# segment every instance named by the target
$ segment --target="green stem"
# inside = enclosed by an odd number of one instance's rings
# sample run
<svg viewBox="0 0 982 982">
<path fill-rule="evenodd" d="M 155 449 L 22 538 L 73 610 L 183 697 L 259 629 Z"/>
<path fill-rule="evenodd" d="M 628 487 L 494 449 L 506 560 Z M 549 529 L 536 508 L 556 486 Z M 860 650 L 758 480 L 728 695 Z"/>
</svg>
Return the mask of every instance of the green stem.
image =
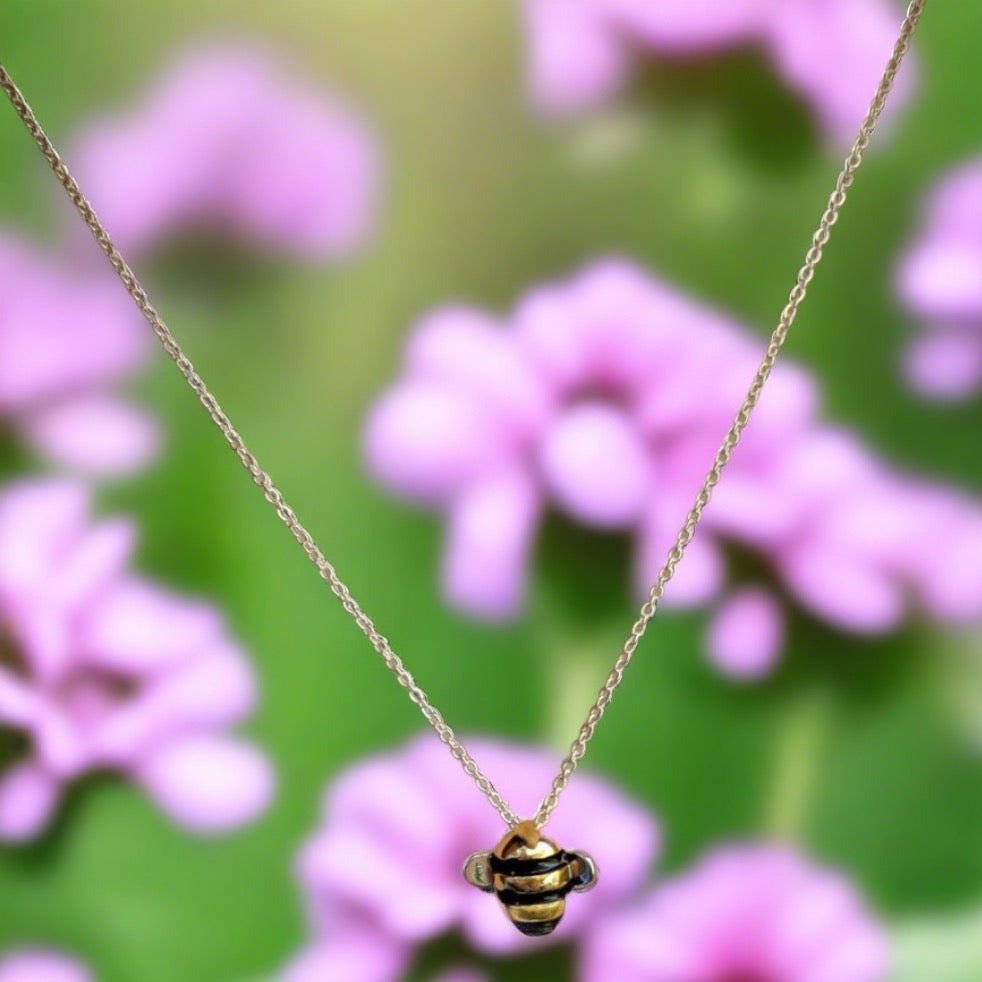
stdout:
<svg viewBox="0 0 982 982">
<path fill-rule="evenodd" d="M 812 690 L 793 702 L 779 731 L 769 792 L 766 798 L 763 820 L 763 829 L 768 836 L 790 840 L 799 839 L 805 832 L 809 810 L 824 749 L 830 734 L 833 714 L 827 696 Z"/>
<path fill-rule="evenodd" d="M 594 625 L 574 631 L 552 623 L 543 633 L 543 676 L 544 736 L 548 744 L 565 753 L 576 736 L 618 652 L 622 639 L 605 625 Z"/>
<path fill-rule="evenodd" d="M 595 647 L 582 644 L 569 644 L 550 650 L 547 661 L 545 732 L 547 742 L 558 750 L 565 752 L 575 737 L 602 682 L 600 664 Z"/>
</svg>

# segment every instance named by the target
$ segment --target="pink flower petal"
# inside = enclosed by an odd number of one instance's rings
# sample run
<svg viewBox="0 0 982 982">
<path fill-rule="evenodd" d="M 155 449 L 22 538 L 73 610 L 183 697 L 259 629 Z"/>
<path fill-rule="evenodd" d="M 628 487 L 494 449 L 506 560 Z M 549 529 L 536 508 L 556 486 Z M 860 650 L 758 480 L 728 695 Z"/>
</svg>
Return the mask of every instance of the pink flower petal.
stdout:
<svg viewBox="0 0 982 982">
<path fill-rule="evenodd" d="M 149 352 L 149 334 L 137 310 L 111 274 L 101 270 L 76 277 L 69 267 L 57 265 L 28 246 L 9 237 L 0 237 L 0 269 L 5 270 L 0 290 L 0 410 L 23 412 L 49 401 L 107 384 L 134 370 Z"/>
<path fill-rule="evenodd" d="M 406 947 L 380 932 L 373 934 L 363 932 L 354 936 L 350 934 L 314 943 L 291 962 L 277 978 L 277 982 L 394 982 L 402 977 L 410 959 Z"/>
<path fill-rule="evenodd" d="M 226 175 L 224 210 L 228 224 L 241 235 L 318 259 L 331 259 L 362 246 L 373 229 L 382 168 L 375 137 L 357 115 L 337 101 L 316 93 L 282 90 L 275 106 L 251 121 L 238 139 L 248 142 L 251 152 L 238 155 Z"/>
<path fill-rule="evenodd" d="M 136 255 L 148 248 L 160 231 L 189 208 L 186 176 L 175 177 L 165 165 L 167 149 L 162 144 L 160 134 L 150 131 L 149 127 L 128 127 L 125 121 L 106 120 L 90 122 L 72 153 L 73 168 L 113 239 L 126 255 Z M 143 166 L 133 167 L 134 160 L 143 161 Z M 156 194 L 147 193 L 152 186 Z"/>
<path fill-rule="evenodd" d="M 735 468 L 726 472 L 726 481 L 721 481 L 714 491 L 711 505 L 707 508 L 703 522 L 712 531 L 765 551 L 779 549 L 789 536 L 793 536 L 806 511 L 801 500 L 788 494 L 787 475 L 782 474 L 745 472 Z"/>
<path fill-rule="evenodd" d="M 211 141 L 188 141 L 187 145 L 206 146 L 209 152 L 187 156 L 179 167 L 173 167 L 175 132 L 172 123 L 181 128 L 188 122 L 177 110 L 171 112 L 159 106 L 150 110 L 142 119 L 135 116 L 98 119 L 88 124 L 78 138 L 72 155 L 73 169 L 117 245 L 128 255 L 136 255 L 155 246 L 161 237 L 172 232 L 180 223 L 192 221 L 199 202 L 200 189 L 208 180 L 216 162 Z M 179 136 L 187 138 L 192 134 L 185 132 Z M 207 109 L 217 111 L 215 106 L 207 105 Z M 185 106 L 194 105 L 187 99 Z"/>
<path fill-rule="evenodd" d="M 51 686 L 61 680 L 70 668 L 74 653 L 72 641 L 72 628 L 65 610 L 50 601 L 58 599 L 35 593 L 34 597 L 23 597 L 9 615 L 11 630 L 17 648 L 17 652 L 35 683 Z"/>
<path fill-rule="evenodd" d="M 509 439 L 501 431 L 498 420 L 492 410 L 462 391 L 426 383 L 409 382 L 391 391 L 375 406 L 366 426 L 365 451 L 367 466 L 377 480 L 400 495 L 426 504 L 444 504 L 470 481 L 481 478 L 509 453 Z"/>
<path fill-rule="evenodd" d="M 898 287 L 902 298 L 918 316 L 940 321 L 956 321 L 977 317 L 982 313 L 982 243 L 948 233 L 927 239 L 905 257 L 898 274 Z"/>
<path fill-rule="evenodd" d="M 0 982 L 93 982 L 94 977 L 87 968 L 68 956 L 53 950 L 26 948 L 6 953 L 0 959 Z"/>
<path fill-rule="evenodd" d="M 982 385 L 982 336 L 966 331 L 929 330 L 910 343 L 904 355 L 904 373 L 913 388 L 925 395 L 936 399 L 958 401 L 975 394 Z"/>
<path fill-rule="evenodd" d="M 597 5 L 603 8 L 620 29 L 642 39 L 648 44 L 680 53 L 701 52 L 747 40 L 766 23 L 771 5 L 765 0 L 688 0 L 683 5 L 674 0 L 598 0 Z"/>
<path fill-rule="evenodd" d="M 582 386 L 590 371 L 590 348 L 584 325 L 571 314 L 565 285 L 546 284 L 535 287 L 522 298 L 515 311 L 513 329 L 518 343 L 536 368 L 536 373 L 546 380 L 555 393 L 564 396 Z"/>
<path fill-rule="evenodd" d="M 927 223 L 936 233 L 950 233 L 953 237 L 978 240 L 982 223 L 982 159 L 975 157 L 944 175 L 930 191 L 925 208 L 925 216 Z"/>
<path fill-rule="evenodd" d="M 712 504 L 706 511 L 705 524 L 715 530 L 760 549 L 778 559 L 786 546 L 825 517 L 832 502 L 849 501 L 856 495 L 867 496 L 871 488 L 879 487 L 884 475 L 875 459 L 851 434 L 825 426 L 813 425 L 768 460 L 749 467 L 739 467 L 736 461 L 714 492 Z"/>
<path fill-rule="evenodd" d="M 624 918 L 604 918 L 594 931 L 587 935 L 581 957 L 579 978 L 585 982 L 604 982 L 615 979 L 619 982 L 703 982 L 714 979 L 714 968 L 709 964 L 711 957 L 697 948 L 685 932 L 663 917 L 643 917 L 629 908 Z"/>
<path fill-rule="evenodd" d="M 223 832 L 251 822 L 266 809 L 272 797 L 274 786 L 273 772 L 267 758 L 250 745 L 227 737 L 203 734 L 172 740 L 154 751 L 136 767 L 133 777 L 174 821 L 195 832 L 204 833 Z"/>
<path fill-rule="evenodd" d="M 222 632 L 222 618 L 216 609 L 207 604 L 179 597 L 146 581 L 131 577 L 117 583 L 101 597 L 99 603 L 89 610 L 79 629 L 78 644 L 90 660 L 103 667 L 139 675 L 155 673 L 208 647 Z"/>
<path fill-rule="evenodd" d="M 450 512 L 442 571 L 443 588 L 448 600 L 459 609 L 490 619 L 503 619 L 513 616 L 522 608 L 527 561 L 540 510 L 538 490 L 530 477 L 516 469 L 509 469 L 490 476 L 481 483 L 473 486 L 455 502 Z"/>
<path fill-rule="evenodd" d="M 547 488 L 562 509 L 585 524 L 606 528 L 618 528 L 630 525 L 639 520 L 650 491 L 651 463 L 639 433 L 630 419 L 611 405 L 595 402 L 577 405 L 567 410 L 556 420 L 541 450 L 540 466 Z"/>
<path fill-rule="evenodd" d="M 814 518 L 812 528 L 819 529 L 825 549 L 840 551 L 869 562 L 901 571 L 910 563 L 918 543 L 928 550 L 938 519 L 934 515 L 937 510 L 926 496 L 918 493 L 917 485 L 913 481 L 905 482 L 892 476 L 881 475 L 879 480 L 872 480 L 845 488 L 840 496 L 831 498 Z"/>
<path fill-rule="evenodd" d="M 34 688 L 5 668 L 0 667 L 0 723 L 19 728 L 26 728 L 34 721 L 37 711 L 37 700 Z"/>
<path fill-rule="evenodd" d="M 784 619 L 780 605 L 770 592 L 760 588 L 748 587 L 733 593 L 723 602 L 713 618 L 707 640 L 707 646 L 711 660 L 722 673 L 737 679 L 756 679 L 768 674 L 773 668 L 780 654 L 784 638 Z"/>
<path fill-rule="evenodd" d="M 707 454 L 711 460 L 748 388 L 759 361 L 756 348 L 741 332 L 741 328 L 710 309 L 685 298 L 674 297 L 666 292 L 659 309 L 648 314 L 662 322 L 660 330 L 670 329 L 671 344 L 661 357 L 659 370 L 648 369 L 649 384 L 642 386 L 638 398 L 638 415 L 645 432 L 663 443 L 686 439 L 702 445 L 701 458 L 705 461 Z M 771 420 L 780 415 L 768 409 L 762 415 Z M 692 379 L 704 379 L 704 384 L 693 386 Z M 789 419 L 797 420 L 797 411 Z M 702 471 L 709 469 L 703 462 Z"/>
<path fill-rule="evenodd" d="M 816 955 L 815 961 L 803 978 L 803 982 L 876 982 L 889 976 L 891 958 L 888 945 L 881 932 L 869 925 L 845 931 L 840 930 Z"/>
<path fill-rule="evenodd" d="M 46 771 L 34 762 L 28 761 L 9 768 L 0 775 L 0 841 L 23 842 L 37 837 L 47 825 L 60 797 L 60 784 Z M 0 969 L 0 981 L 4 977 Z"/>
<path fill-rule="evenodd" d="M 72 552 L 66 556 L 50 586 L 52 593 L 57 595 L 58 602 L 67 609 L 91 600 L 122 573 L 132 553 L 136 539 L 136 526 L 131 520 L 118 518 L 108 520 L 90 527 L 85 533 L 78 537 Z"/>
<path fill-rule="evenodd" d="M 904 585 L 888 574 L 849 556 L 816 548 L 803 548 L 782 558 L 781 569 L 788 586 L 803 605 L 817 615 L 844 629 L 864 633 L 884 633 L 897 627 L 904 614 Z"/>
<path fill-rule="evenodd" d="M 804 496 L 811 501 L 826 501 L 843 493 L 844 489 L 860 488 L 865 491 L 871 482 L 881 478 L 881 473 L 876 459 L 856 436 L 845 431 L 826 426 L 814 428 L 788 449 L 787 455 L 781 462 L 786 491 Z"/>
<path fill-rule="evenodd" d="M 855 978 L 857 968 L 861 978 L 881 978 L 887 971 L 886 946 L 882 933 L 862 917 L 862 911 L 853 887 L 844 877 L 831 872 L 820 873 L 812 872 L 811 883 L 786 892 L 793 895 L 784 899 L 782 921 L 774 925 L 771 942 L 772 960 L 778 967 L 780 974 L 799 974 L 803 960 L 809 962 L 808 979 Z M 874 965 L 870 958 L 875 945 L 877 957 Z"/>
<path fill-rule="evenodd" d="M 183 717 L 186 723 L 218 725 L 227 725 L 238 721 L 254 708 L 256 695 L 254 675 L 243 651 L 230 641 L 222 640 L 212 645 L 208 650 L 200 652 L 192 662 L 178 666 L 164 677 L 150 682 L 146 689 L 148 697 L 170 707 L 174 715 Z"/>
<path fill-rule="evenodd" d="M 138 695 L 123 704 L 106 718 L 93 736 L 95 752 L 103 761 L 119 766 L 131 765 L 155 743 L 191 729 L 219 727 L 235 723 L 249 713 L 255 703 L 255 685 L 250 668 L 242 652 L 229 643 L 223 642 L 143 686 Z"/>
<path fill-rule="evenodd" d="M 73 718 L 70 706 L 50 698 L 40 704 L 32 728 L 36 754 L 49 772 L 63 780 L 68 780 L 77 776 L 84 770 L 94 764 L 84 721 Z"/>
<path fill-rule="evenodd" d="M 782 73 L 813 105 L 827 133 L 843 147 L 855 138 L 896 40 L 901 20 L 900 13 L 889 0 L 796 0 L 771 6 L 765 25 L 774 57 Z M 889 114 L 895 113 L 909 92 L 910 64 L 905 63 L 889 103 Z M 838 66 L 838 71 L 829 71 L 830 62 Z"/>
<path fill-rule="evenodd" d="M 595 261 L 567 282 L 536 287 L 521 300 L 514 313 L 513 328 L 517 343 L 536 368 L 537 375 L 550 383 L 550 388 L 569 399 L 599 393 L 610 396 L 614 402 L 632 404 L 639 395 L 660 383 L 666 360 L 678 357 L 678 332 L 687 318 L 691 321 L 693 306 L 663 284 L 652 280 L 638 265 L 615 256 Z"/>
<path fill-rule="evenodd" d="M 523 11 L 529 43 L 529 85 L 533 101 L 542 111 L 559 115 L 596 107 L 616 91 L 625 73 L 626 57 L 623 45 L 592 0 L 525 0 Z"/>
<path fill-rule="evenodd" d="M 429 857 L 398 850 L 393 843 L 382 840 L 376 831 L 347 828 L 342 833 L 322 836 L 308 846 L 301 858 L 301 868 L 307 880 L 323 885 L 328 892 L 344 899 L 344 903 L 370 909 L 377 895 L 379 881 L 414 882 L 413 904 L 389 906 L 377 917 L 385 931 L 405 941 L 418 942 L 441 934 L 452 926 L 458 912 L 457 898 L 445 889 L 443 884 L 429 876 L 423 877 L 416 874 L 421 862 Z"/>
<path fill-rule="evenodd" d="M 578 385 L 587 389 L 595 388 L 609 394 L 615 402 L 634 404 L 638 395 L 660 382 L 664 374 L 664 361 L 676 353 L 680 333 L 698 312 L 697 306 L 665 283 L 652 279 L 641 266 L 628 259 L 610 256 L 593 262 L 570 280 L 566 289 L 567 312 L 581 338 L 583 363 Z"/>
<path fill-rule="evenodd" d="M 720 589 L 725 579 L 725 567 L 722 552 L 718 543 L 706 529 L 701 529 L 688 545 L 665 592 L 665 604 L 676 607 L 690 607 L 702 605 L 712 599 Z M 639 596 L 646 595 L 658 578 L 672 548 L 687 510 L 681 508 L 666 508 L 665 514 L 654 514 L 642 527 L 637 561 L 636 585 Z"/>
<path fill-rule="evenodd" d="M 484 400 L 499 414 L 507 419 L 517 438 L 529 438 L 541 430 L 550 407 L 541 379 L 523 355 L 511 334 L 506 332 L 502 324 L 478 311 L 463 307 L 440 308 L 422 320 L 408 344 L 405 360 L 406 371 L 417 379 L 457 390 L 478 400 Z"/>
<path fill-rule="evenodd" d="M 26 481 L 7 486 L 0 497 L 0 592 L 32 590 L 47 580 L 57 567 L 67 543 L 71 544 L 82 531 L 91 496 L 83 484 L 65 480 L 47 481 Z"/>
<path fill-rule="evenodd" d="M 67 468 L 99 476 L 116 476 L 130 473 L 148 463 L 157 453 L 160 437 L 157 423 L 144 412 L 110 397 L 98 395 L 58 404 L 34 413 L 25 419 L 25 433 L 40 451 Z"/>
<path fill-rule="evenodd" d="M 944 530 L 941 541 L 947 544 L 917 579 L 922 602 L 930 614 L 942 621 L 959 625 L 977 625 L 982 618 L 982 523 L 976 515 L 954 511 L 952 524 Z"/>
<path fill-rule="evenodd" d="M 771 375 L 755 410 L 752 425 L 748 427 L 741 441 L 741 454 L 750 453 L 769 461 L 777 455 L 775 444 L 782 443 L 789 446 L 814 430 L 818 424 L 817 417 L 820 401 L 818 387 L 813 377 L 798 365 L 786 362 L 777 364 Z M 738 395 L 729 407 L 741 404 L 756 369 L 755 365 L 748 374 L 741 370 L 739 374 Z"/>
</svg>

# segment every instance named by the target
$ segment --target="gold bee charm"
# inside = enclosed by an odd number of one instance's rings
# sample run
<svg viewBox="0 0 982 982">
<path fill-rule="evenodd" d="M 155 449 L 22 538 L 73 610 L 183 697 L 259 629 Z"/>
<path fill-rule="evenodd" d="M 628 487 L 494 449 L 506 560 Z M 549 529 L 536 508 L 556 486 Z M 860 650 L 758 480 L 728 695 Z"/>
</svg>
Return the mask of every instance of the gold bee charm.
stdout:
<svg viewBox="0 0 982 982">
<path fill-rule="evenodd" d="M 565 912 L 566 896 L 570 891 L 582 892 L 590 889 L 596 882 L 598 873 L 594 860 L 587 853 L 563 851 L 555 842 L 543 836 L 533 821 L 524 821 L 510 830 L 491 852 L 473 853 L 464 866 L 464 875 L 468 882 L 485 892 L 495 893 L 509 918 L 518 930 L 528 936 L 544 936 L 553 932 Z"/>
</svg>

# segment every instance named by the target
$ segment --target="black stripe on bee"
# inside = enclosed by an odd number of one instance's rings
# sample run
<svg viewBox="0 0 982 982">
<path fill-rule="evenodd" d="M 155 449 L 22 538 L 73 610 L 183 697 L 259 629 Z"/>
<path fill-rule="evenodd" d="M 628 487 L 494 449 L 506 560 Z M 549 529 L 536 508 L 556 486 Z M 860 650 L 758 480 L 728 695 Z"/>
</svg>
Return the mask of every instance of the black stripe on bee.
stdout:
<svg viewBox="0 0 982 982">
<path fill-rule="evenodd" d="M 551 934 L 559 923 L 559 919 L 548 920 L 550 921 L 538 922 L 527 922 L 517 923 L 513 922 L 517 928 L 523 935 L 531 937 L 542 937 Z"/>
<path fill-rule="evenodd" d="M 525 893 L 506 888 L 498 891 L 497 895 L 500 901 L 507 906 L 529 906 L 554 903 L 564 898 L 572 888 L 570 884 L 560 890 L 535 893 Z"/>
<path fill-rule="evenodd" d="M 504 859 L 492 854 L 490 858 L 490 864 L 493 872 L 506 876 L 534 876 L 548 874 L 561 868 L 570 861 L 570 856 L 562 851 L 550 856 L 538 859 L 522 859 L 518 858 Z"/>
</svg>

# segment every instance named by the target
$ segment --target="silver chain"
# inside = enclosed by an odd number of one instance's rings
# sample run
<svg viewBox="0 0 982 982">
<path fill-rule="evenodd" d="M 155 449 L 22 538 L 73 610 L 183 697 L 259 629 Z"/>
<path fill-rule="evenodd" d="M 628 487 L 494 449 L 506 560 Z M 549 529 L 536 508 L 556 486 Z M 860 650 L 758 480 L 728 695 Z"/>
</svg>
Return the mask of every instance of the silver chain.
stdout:
<svg viewBox="0 0 982 982">
<path fill-rule="evenodd" d="M 197 372 L 113 242 L 4 66 L 0 63 L 0 85 L 127 290 L 162 345 L 254 481 L 306 555 L 429 724 L 507 824 L 513 827 L 521 821 L 483 771 L 358 602 L 248 447 Z M 584 754 L 627 669 L 726 466 L 747 425 L 799 309 L 863 157 L 927 0 L 912 0 L 899 35 L 860 130 L 838 178 L 795 283 L 745 399 L 723 441 L 670 552 L 618 656 L 533 820 L 539 828 L 544 828 Z"/>
</svg>

